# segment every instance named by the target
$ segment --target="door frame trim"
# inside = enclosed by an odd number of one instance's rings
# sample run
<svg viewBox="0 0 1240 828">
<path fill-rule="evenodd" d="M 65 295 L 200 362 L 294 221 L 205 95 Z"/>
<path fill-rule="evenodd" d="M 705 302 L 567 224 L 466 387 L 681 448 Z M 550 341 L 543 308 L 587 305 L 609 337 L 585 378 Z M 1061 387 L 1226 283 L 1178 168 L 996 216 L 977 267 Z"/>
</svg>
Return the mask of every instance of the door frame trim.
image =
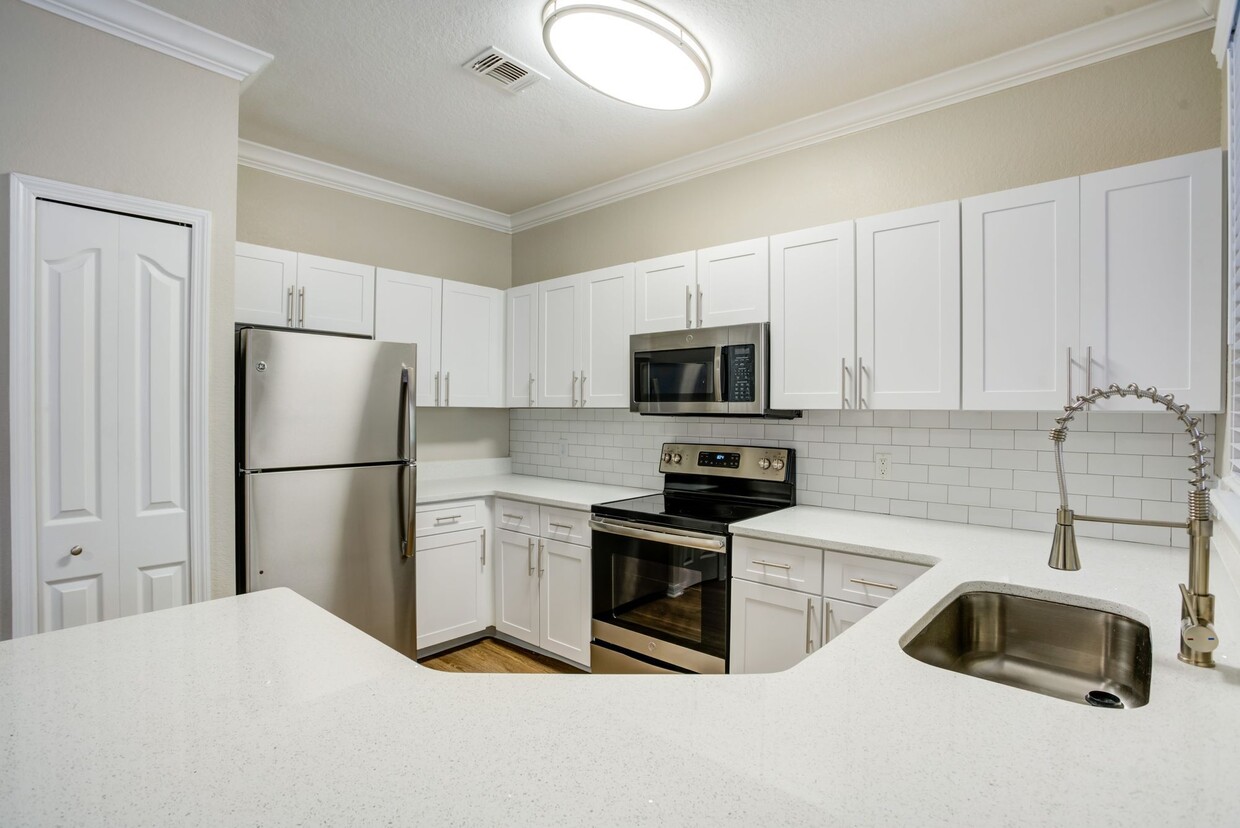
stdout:
<svg viewBox="0 0 1240 828">
<path fill-rule="evenodd" d="M 9 200 L 10 259 L 9 264 L 9 366 L 10 537 L 12 620 L 11 634 L 14 638 L 38 632 L 38 592 L 36 486 L 36 452 L 33 437 L 36 422 L 35 343 L 35 293 L 33 281 L 17 275 L 33 273 L 36 263 L 36 200 L 50 199 L 84 207 L 120 212 L 143 218 L 177 222 L 189 226 L 191 235 L 188 295 L 189 347 L 189 490 L 188 494 L 190 602 L 198 602 L 210 599 L 210 571 L 208 429 L 209 313 L 207 284 L 210 278 L 211 215 L 209 211 L 11 172 Z"/>
</svg>

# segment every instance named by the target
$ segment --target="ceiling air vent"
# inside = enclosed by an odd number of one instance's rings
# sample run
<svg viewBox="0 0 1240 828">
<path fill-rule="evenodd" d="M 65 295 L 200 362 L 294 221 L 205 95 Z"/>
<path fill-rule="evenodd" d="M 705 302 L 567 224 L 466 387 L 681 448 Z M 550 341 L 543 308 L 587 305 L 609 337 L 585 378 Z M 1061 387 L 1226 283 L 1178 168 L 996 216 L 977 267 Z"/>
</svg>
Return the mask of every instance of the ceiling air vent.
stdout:
<svg viewBox="0 0 1240 828">
<path fill-rule="evenodd" d="M 463 65 L 466 70 L 479 77 L 487 80 L 511 92 L 517 92 L 546 77 L 529 66 L 515 59 L 497 48 L 490 47 Z"/>
</svg>

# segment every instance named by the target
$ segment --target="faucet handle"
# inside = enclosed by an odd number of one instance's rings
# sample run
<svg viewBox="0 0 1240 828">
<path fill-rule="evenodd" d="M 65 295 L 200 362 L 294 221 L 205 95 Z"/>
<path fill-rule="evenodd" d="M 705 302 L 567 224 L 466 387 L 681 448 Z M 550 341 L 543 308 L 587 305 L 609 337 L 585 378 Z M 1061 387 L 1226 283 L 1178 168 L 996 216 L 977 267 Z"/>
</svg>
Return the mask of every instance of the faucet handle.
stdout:
<svg viewBox="0 0 1240 828">
<path fill-rule="evenodd" d="M 1210 653 L 1218 647 L 1218 637 L 1212 625 L 1208 623 L 1201 622 L 1197 613 L 1194 599 L 1184 584 L 1179 584 L 1185 617 L 1181 621 L 1181 638 L 1185 647 L 1194 652 L 1201 653 Z"/>
</svg>

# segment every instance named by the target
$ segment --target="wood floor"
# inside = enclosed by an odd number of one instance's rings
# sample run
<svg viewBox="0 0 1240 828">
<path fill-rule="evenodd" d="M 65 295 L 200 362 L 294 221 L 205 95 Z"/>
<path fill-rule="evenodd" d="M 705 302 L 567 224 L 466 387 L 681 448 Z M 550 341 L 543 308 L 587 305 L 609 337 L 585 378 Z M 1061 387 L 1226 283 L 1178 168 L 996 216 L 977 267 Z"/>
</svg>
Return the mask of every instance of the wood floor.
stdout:
<svg viewBox="0 0 1240 828">
<path fill-rule="evenodd" d="M 496 639 L 486 639 L 433 657 L 420 662 L 423 666 L 446 672 L 473 673 L 549 674 L 585 674 L 583 671 L 551 658 L 519 648 Z"/>
</svg>

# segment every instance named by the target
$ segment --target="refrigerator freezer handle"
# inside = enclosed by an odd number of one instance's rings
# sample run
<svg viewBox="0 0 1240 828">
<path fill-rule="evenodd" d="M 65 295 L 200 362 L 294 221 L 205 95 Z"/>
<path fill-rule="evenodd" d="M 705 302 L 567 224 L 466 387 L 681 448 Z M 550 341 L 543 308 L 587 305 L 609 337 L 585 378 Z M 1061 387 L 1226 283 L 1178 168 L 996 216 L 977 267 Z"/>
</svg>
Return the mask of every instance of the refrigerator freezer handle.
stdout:
<svg viewBox="0 0 1240 828">
<path fill-rule="evenodd" d="M 403 406 L 403 433 L 400 437 L 400 444 L 401 459 L 412 461 L 416 459 L 416 391 L 413 385 L 410 368 L 403 365 L 401 375 L 401 398 Z"/>
</svg>

